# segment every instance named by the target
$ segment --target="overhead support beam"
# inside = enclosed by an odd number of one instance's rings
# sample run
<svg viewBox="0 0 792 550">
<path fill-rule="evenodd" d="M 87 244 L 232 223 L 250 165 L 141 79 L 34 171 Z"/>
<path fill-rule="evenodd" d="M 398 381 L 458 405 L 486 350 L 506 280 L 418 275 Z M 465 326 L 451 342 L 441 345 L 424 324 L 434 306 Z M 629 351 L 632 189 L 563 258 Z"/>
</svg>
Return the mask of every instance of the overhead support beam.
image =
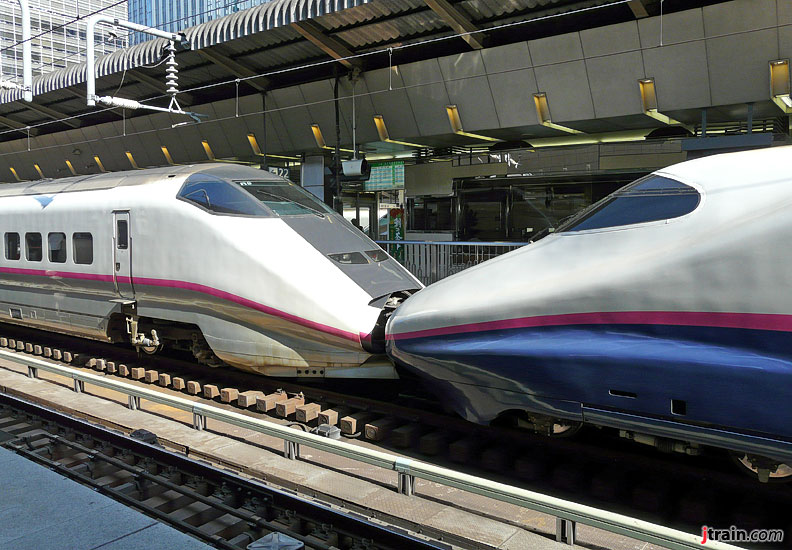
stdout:
<svg viewBox="0 0 792 550">
<path fill-rule="evenodd" d="M 648 17 L 649 14 L 646 7 L 646 0 L 629 0 L 628 5 L 637 19 Z"/>
<path fill-rule="evenodd" d="M 80 128 L 80 121 L 75 119 L 71 118 L 66 114 L 46 106 L 34 103 L 26 103 L 28 102 L 22 104 L 25 108 L 30 109 L 60 122 L 74 128 Z"/>
<path fill-rule="evenodd" d="M 127 75 L 133 78 L 142 84 L 146 85 L 150 89 L 161 94 L 166 94 L 166 86 L 164 76 L 160 79 L 153 78 L 137 69 L 132 69 L 127 71 Z M 191 94 L 179 91 L 178 98 L 188 104 L 193 104 L 193 97 Z"/>
<path fill-rule="evenodd" d="M 219 66 L 227 70 L 237 77 L 242 78 L 250 78 L 244 82 L 259 91 L 266 92 L 270 84 L 269 80 L 263 77 L 254 78 L 258 73 L 245 65 L 221 53 L 207 49 L 197 49 L 196 52 L 206 59 Z"/>
<path fill-rule="evenodd" d="M 479 32 L 479 28 L 472 23 L 468 18 L 446 0 L 424 0 L 427 5 L 444 20 L 444 22 L 456 32 L 462 35 L 462 38 L 474 49 L 484 49 L 484 38 L 483 33 Z"/>
<path fill-rule="evenodd" d="M 291 26 L 301 35 L 331 57 L 337 60 L 343 65 L 349 69 L 361 68 L 359 59 L 348 59 L 355 55 L 349 48 L 339 40 L 327 35 L 319 25 L 312 21 L 307 20 L 292 23 Z"/>
<path fill-rule="evenodd" d="M 25 131 L 28 127 L 24 124 L 4 116 L 0 116 L 0 123 L 8 127 L 13 129 Z M 30 135 L 37 135 L 39 131 L 35 128 L 29 128 Z"/>
</svg>

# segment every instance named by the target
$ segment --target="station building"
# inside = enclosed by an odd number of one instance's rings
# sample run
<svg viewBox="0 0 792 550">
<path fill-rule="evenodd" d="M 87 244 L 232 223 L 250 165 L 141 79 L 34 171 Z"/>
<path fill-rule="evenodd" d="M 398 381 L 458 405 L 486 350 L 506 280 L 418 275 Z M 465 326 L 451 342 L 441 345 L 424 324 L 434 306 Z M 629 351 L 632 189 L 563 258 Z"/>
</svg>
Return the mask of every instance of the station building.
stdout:
<svg viewBox="0 0 792 550">
<path fill-rule="evenodd" d="M 792 4 L 786 0 L 555 0 L 516 0 L 506 3 L 489 0 L 275 0 L 184 29 L 191 49 L 177 53 L 180 104 L 207 117 L 198 125 L 182 116 L 138 110 L 87 108 L 85 101 L 85 66 L 75 65 L 36 77 L 33 104 L 26 104 L 17 90 L 0 92 L 0 180 L 17 181 L 219 160 L 246 163 L 283 174 L 353 217 L 375 238 L 383 235 L 378 220 L 389 207 L 406 207 L 408 238 L 431 240 L 525 241 L 625 184 L 656 169 L 700 155 L 789 143 L 790 83 L 789 60 L 792 55 Z M 163 54 L 166 40 L 154 39 L 102 56 L 97 63 L 97 93 L 166 106 Z M 373 168 L 369 181 L 339 176 L 345 160 L 365 157 Z"/>
</svg>

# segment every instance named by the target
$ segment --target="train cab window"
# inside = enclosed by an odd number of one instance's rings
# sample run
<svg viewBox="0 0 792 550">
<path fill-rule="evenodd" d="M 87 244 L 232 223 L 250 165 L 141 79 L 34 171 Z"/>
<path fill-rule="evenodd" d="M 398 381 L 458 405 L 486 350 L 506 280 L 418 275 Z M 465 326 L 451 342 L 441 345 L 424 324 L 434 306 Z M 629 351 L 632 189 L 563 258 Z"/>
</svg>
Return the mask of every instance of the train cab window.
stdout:
<svg viewBox="0 0 792 550">
<path fill-rule="evenodd" d="M 624 226 L 654 221 L 673 219 L 688 214 L 697 208 L 701 197 L 696 189 L 675 180 L 660 176 L 650 175 L 628 185 L 605 198 L 557 229 L 558 232 L 571 232 Z"/>
<path fill-rule="evenodd" d="M 178 194 L 178 198 L 198 205 L 212 212 L 223 214 L 258 216 L 270 216 L 272 215 L 248 194 L 235 185 L 227 181 L 204 174 L 199 174 L 195 179 L 191 178 L 186 182 Z"/>
<path fill-rule="evenodd" d="M 5 258 L 8 260 L 19 260 L 21 256 L 20 235 L 17 233 L 5 233 Z"/>
<path fill-rule="evenodd" d="M 286 216 L 311 214 L 323 216 L 334 211 L 301 187 L 285 180 L 262 180 L 260 181 L 236 181 L 235 183 L 248 194 L 253 197 L 267 208 L 279 216 Z"/>
<path fill-rule="evenodd" d="M 117 249 L 127 249 L 129 245 L 129 239 L 128 224 L 127 220 L 117 220 Z"/>
<path fill-rule="evenodd" d="M 43 258 L 42 238 L 40 233 L 25 233 L 26 259 L 30 261 L 40 262 Z"/>
<path fill-rule="evenodd" d="M 73 260 L 75 264 L 92 264 L 93 260 L 93 241 L 91 233 L 83 232 L 73 233 Z"/>
<path fill-rule="evenodd" d="M 48 233 L 48 241 L 49 261 L 55 263 L 65 263 L 67 258 L 66 243 L 66 235 L 63 233 Z"/>
</svg>

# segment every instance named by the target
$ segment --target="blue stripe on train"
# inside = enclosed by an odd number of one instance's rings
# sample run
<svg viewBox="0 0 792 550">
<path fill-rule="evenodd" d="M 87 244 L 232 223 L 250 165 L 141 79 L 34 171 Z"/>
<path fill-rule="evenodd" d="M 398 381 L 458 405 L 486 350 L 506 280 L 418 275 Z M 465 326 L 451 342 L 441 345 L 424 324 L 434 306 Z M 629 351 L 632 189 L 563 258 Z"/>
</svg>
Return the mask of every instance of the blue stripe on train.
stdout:
<svg viewBox="0 0 792 550">
<path fill-rule="evenodd" d="M 513 405 L 516 399 L 537 412 L 557 414 L 550 403 L 566 402 L 620 410 L 637 414 L 660 416 L 792 438 L 792 333 L 726 328 L 643 325 L 581 325 L 558 327 L 522 328 L 389 341 L 388 351 L 398 364 L 434 380 L 435 384 L 448 390 L 458 412 L 471 419 L 486 420 L 487 415 L 478 412 L 497 409 L 497 405 L 486 401 L 498 398 L 498 392 L 509 395 L 503 402 Z M 671 400 L 685 401 L 685 416 L 672 415 Z M 473 391 L 474 387 L 490 389 L 486 391 Z"/>
</svg>

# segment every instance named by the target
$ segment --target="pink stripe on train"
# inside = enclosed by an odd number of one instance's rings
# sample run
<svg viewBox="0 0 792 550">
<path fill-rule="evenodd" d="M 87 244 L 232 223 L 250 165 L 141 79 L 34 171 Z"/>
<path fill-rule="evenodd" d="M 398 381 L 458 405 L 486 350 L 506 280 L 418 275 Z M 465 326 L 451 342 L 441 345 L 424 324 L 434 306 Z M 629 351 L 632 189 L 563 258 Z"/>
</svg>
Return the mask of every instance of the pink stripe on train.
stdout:
<svg viewBox="0 0 792 550">
<path fill-rule="evenodd" d="M 209 295 L 239 304 L 311 329 L 356 342 L 360 342 L 365 335 L 353 333 L 296 316 L 269 306 L 241 297 L 231 293 L 200 284 L 181 281 L 161 279 L 134 277 L 118 277 L 118 282 L 130 284 L 184 289 Z M 108 275 L 42 270 L 0 267 L 0 273 L 19 275 L 98 281 L 105 282 L 113 282 L 113 275 Z"/>
<path fill-rule="evenodd" d="M 601 312 L 566 314 L 528 317 L 449 326 L 387 335 L 387 340 L 398 340 L 496 330 L 575 325 L 662 325 L 752 329 L 792 332 L 792 315 L 743 313 L 650 311 L 630 311 L 626 312 Z"/>
</svg>

